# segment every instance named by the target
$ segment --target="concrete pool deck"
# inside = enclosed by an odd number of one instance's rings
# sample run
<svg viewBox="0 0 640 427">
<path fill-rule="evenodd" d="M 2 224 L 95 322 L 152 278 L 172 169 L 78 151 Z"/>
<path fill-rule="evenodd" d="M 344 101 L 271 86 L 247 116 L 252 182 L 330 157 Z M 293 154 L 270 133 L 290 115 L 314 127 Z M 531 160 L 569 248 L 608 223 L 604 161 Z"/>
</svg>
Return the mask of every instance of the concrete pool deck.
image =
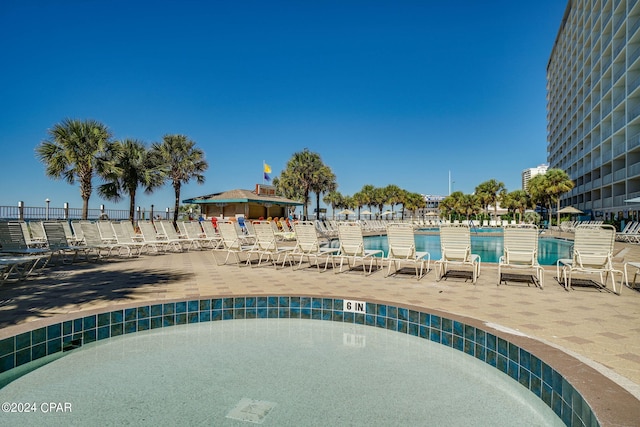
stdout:
<svg viewBox="0 0 640 427">
<path fill-rule="evenodd" d="M 602 373 L 640 399 L 640 292 L 626 288 L 622 289 L 621 295 L 580 287 L 568 292 L 555 281 L 555 267 L 545 267 L 544 291 L 520 282 L 497 287 L 497 266 L 484 263 L 477 285 L 454 278 L 438 282 L 433 270 L 418 282 L 411 273 L 385 278 L 382 270 L 365 277 L 361 272 L 334 274 L 331 270 L 320 274 L 314 268 L 294 271 L 289 268 L 217 266 L 211 252 L 207 250 L 125 259 L 111 259 L 97 263 L 81 263 L 47 268 L 44 275 L 16 283 L 8 283 L 0 288 L 0 339 L 49 323 L 78 316 L 79 312 L 114 309 L 161 301 L 227 296 L 298 295 L 335 297 L 388 302 L 432 311 L 445 312 L 477 320 L 494 328 L 508 328 L 568 353 Z M 640 260 L 640 245 L 616 243 L 616 266 L 621 267 L 624 262 Z M 613 407 L 612 412 L 626 409 Z"/>
</svg>

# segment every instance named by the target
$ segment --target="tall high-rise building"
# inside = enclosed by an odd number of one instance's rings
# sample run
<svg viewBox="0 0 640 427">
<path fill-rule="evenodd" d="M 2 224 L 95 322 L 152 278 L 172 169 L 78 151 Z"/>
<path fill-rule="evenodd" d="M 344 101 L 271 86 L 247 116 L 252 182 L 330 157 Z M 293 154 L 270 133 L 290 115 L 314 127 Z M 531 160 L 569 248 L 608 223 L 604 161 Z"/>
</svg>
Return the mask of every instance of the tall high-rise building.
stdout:
<svg viewBox="0 0 640 427">
<path fill-rule="evenodd" d="M 537 175 L 545 174 L 548 169 L 548 165 L 544 164 L 538 166 L 534 168 L 530 168 L 526 169 L 522 172 L 522 189 L 526 191 L 528 188 L 528 184 L 531 178 Z"/>
<path fill-rule="evenodd" d="M 575 188 L 561 198 L 561 206 L 572 205 L 593 215 L 617 215 L 634 208 L 623 201 L 640 195 L 640 0 L 569 0 L 547 66 L 548 167 L 564 169 L 575 184 Z"/>
</svg>

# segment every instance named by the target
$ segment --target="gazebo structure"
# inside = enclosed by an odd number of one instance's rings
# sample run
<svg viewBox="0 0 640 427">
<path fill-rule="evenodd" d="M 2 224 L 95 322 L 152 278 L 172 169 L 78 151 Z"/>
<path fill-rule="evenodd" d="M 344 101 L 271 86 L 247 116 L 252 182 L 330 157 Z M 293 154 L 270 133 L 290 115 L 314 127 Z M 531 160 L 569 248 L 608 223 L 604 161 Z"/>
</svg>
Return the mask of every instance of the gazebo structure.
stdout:
<svg viewBox="0 0 640 427">
<path fill-rule="evenodd" d="M 303 203 L 275 195 L 275 187 L 259 184 L 257 184 L 255 190 L 249 190 L 239 189 L 206 195 L 184 200 L 181 203 L 198 204 L 201 208 L 201 213 L 207 217 L 220 217 L 218 218 L 243 216 L 248 219 L 253 219 L 273 217 L 288 217 L 289 211 L 303 205 Z"/>
</svg>

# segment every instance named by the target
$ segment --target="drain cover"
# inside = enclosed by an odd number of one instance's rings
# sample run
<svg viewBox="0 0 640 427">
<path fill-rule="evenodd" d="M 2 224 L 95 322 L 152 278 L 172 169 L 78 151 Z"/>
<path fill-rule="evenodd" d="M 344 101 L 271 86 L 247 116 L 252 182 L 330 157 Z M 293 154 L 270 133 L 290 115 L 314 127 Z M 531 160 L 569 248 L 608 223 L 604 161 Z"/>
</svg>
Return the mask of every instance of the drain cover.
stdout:
<svg viewBox="0 0 640 427">
<path fill-rule="evenodd" d="M 247 398 L 243 398 L 226 416 L 228 418 L 260 424 L 262 423 L 266 417 L 275 406 L 277 404 L 266 401 L 255 400 Z"/>
</svg>

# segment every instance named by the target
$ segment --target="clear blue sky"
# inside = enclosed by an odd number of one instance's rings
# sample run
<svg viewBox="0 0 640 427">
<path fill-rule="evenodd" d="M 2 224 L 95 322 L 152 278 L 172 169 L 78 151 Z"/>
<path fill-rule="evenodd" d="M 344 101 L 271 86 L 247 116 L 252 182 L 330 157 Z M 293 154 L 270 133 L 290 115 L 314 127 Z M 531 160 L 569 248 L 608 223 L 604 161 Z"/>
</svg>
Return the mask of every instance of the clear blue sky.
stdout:
<svg viewBox="0 0 640 427">
<path fill-rule="evenodd" d="M 521 170 L 546 162 L 546 66 L 567 2 L 563 0 L 515 1 L 511 0 L 409 1 L 246 1 L 24 0 L 0 2 L 0 31 L 3 83 L 0 88 L 1 205 L 16 205 L 20 199 L 28 206 L 43 206 L 47 197 L 56 208 L 68 201 L 72 207 L 81 207 L 79 187 L 45 177 L 43 165 L 35 158 L 34 148 L 47 137 L 47 130 L 65 118 L 96 119 L 109 127 L 116 139 L 137 138 L 149 144 L 171 133 L 186 134 L 204 150 L 209 165 L 204 186 L 193 183 L 183 186 L 181 199 L 238 188 L 252 189 L 262 178 L 262 162 L 267 161 L 276 177 L 294 152 L 307 148 L 318 153 L 336 175 L 341 193 L 351 195 L 367 183 L 381 187 L 392 183 L 412 192 L 447 195 L 449 170 L 456 189 L 470 194 L 478 183 L 494 178 L 504 182 L 509 191 L 521 188 Z M 173 189 L 168 185 L 149 196 L 139 196 L 139 206 L 173 207 Z M 100 199 L 94 190 L 89 207 L 105 206 L 127 209 L 128 200 L 115 204 Z"/>
</svg>

